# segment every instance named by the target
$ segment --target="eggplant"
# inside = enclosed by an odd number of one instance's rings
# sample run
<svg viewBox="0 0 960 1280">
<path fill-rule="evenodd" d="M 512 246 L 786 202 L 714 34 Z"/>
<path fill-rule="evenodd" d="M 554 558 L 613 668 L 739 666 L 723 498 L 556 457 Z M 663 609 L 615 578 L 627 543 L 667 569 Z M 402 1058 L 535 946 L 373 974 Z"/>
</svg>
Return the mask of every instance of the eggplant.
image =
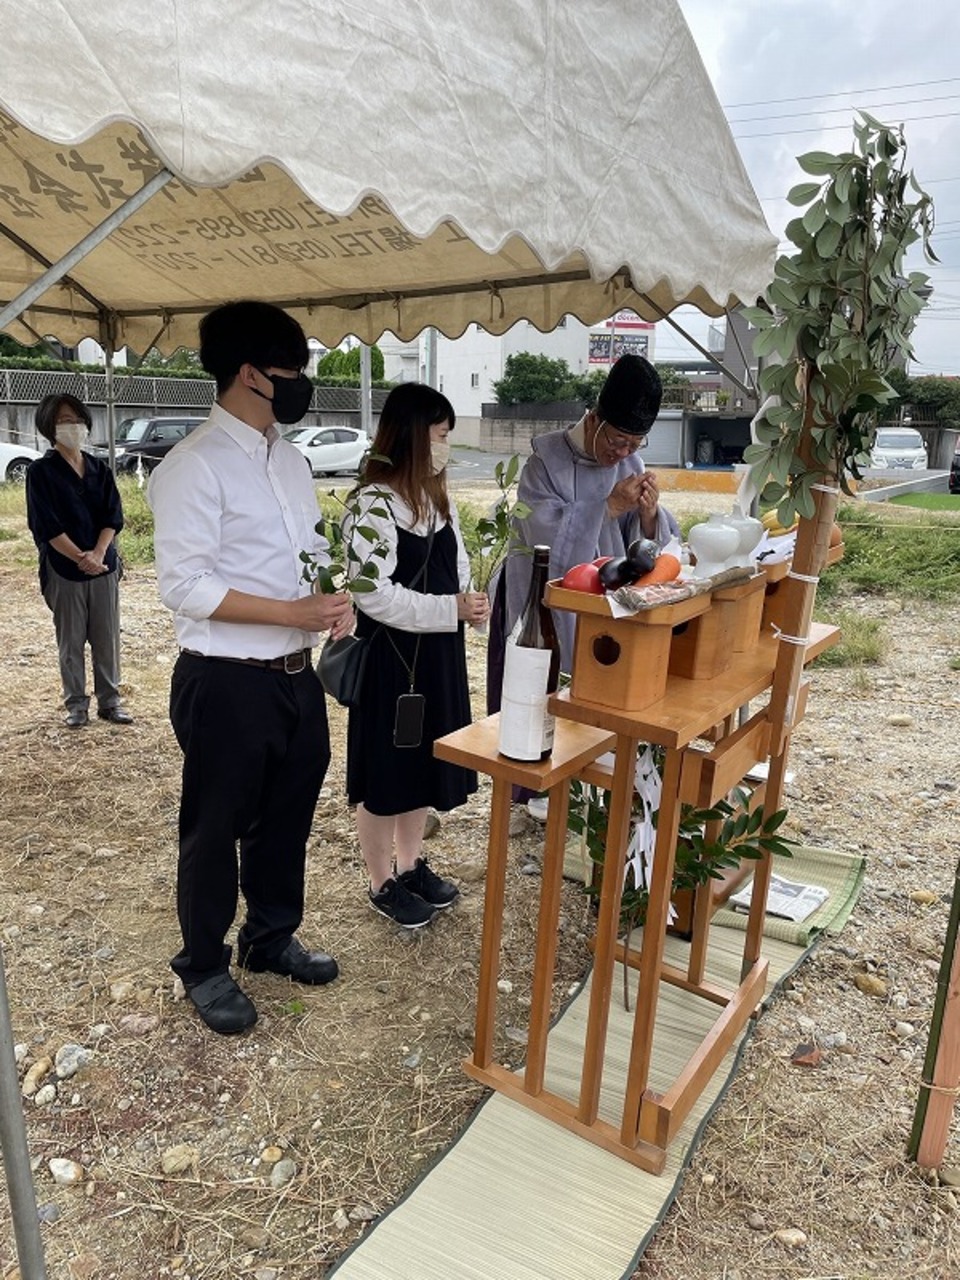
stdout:
<svg viewBox="0 0 960 1280">
<path fill-rule="evenodd" d="M 630 581 L 652 571 L 661 548 L 658 543 L 652 539 L 642 538 L 633 541 L 627 551 L 627 558 L 635 570 Z"/>
<path fill-rule="evenodd" d="M 633 565 L 628 556 L 610 558 L 599 567 L 599 576 L 601 584 L 605 590 L 613 590 L 633 581 L 638 576 Z"/>
</svg>

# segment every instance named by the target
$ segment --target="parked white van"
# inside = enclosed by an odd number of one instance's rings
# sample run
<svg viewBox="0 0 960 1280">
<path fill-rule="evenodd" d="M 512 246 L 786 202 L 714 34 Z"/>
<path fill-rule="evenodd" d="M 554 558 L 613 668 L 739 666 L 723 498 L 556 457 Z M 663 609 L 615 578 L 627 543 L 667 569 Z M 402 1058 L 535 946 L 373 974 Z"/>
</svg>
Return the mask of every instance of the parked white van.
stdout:
<svg viewBox="0 0 960 1280">
<path fill-rule="evenodd" d="M 899 427 L 878 427 L 869 465 L 873 468 L 902 469 L 926 469 L 928 465 L 927 455 L 922 436 L 917 430 L 904 426 Z"/>
</svg>

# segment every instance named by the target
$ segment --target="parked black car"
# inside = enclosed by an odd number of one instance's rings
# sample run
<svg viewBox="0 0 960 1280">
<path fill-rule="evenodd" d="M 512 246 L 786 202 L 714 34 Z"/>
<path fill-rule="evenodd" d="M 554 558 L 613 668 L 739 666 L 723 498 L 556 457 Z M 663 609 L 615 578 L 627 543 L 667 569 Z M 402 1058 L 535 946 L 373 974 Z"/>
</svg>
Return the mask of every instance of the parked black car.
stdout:
<svg viewBox="0 0 960 1280">
<path fill-rule="evenodd" d="M 949 479 L 949 492 L 952 494 L 960 494 L 960 451 L 954 453 L 952 461 Z"/>
<path fill-rule="evenodd" d="M 118 425 L 115 444 L 117 474 L 130 474 L 142 466 L 144 472 L 150 472 L 174 446 L 177 442 L 207 419 L 197 416 L 166 416 L 158 417 L 125 419 Z M 101 446 L 94 451 L 100 456 L 106 457 L 108 453 L 107 447 Z"/>
</svg>

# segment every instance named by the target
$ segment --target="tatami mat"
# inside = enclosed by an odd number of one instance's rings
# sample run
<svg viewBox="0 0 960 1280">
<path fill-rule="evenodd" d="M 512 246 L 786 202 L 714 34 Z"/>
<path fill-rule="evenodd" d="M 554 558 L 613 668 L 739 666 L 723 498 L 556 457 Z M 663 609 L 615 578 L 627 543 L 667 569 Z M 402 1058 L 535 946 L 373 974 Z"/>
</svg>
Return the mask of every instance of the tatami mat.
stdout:
<svg viewBox="0 0 960 1280">
<path fill-rule="evenodd" d="M 732 1077 L 748 1029 L 713 1078 L 668 1153 L 664 1173 L 650 1175 L 497 1093 L 488 1098 L 453 1144 L 397 1204 L 327 1274 L 342 1280 L 581 1280 L 619 1280 L 632 1274 L 640 1253 L 672 1199 L 700 1129 Z M 650 1083 L 655 1088 L 671 1082 L 714 1020 L 717 1010 L 709 1002 L 662 983 Z M 576 1099 L 590 988 L 589 979 L 549 1032 L 546 1088 Z M 632 1019 L 622 1005 L 622 968 L 616 968 L 600 1109 L 601 1117 L 619 1125 Z M 712 930 L 708 976 L 730 988 L 738 982 L 744 936 L 739 930 L 721 927 Z M 763 947 L 771 966 L 768 992 L 802 961 L 805 947 L 771 937 Z M 668 936 L 667 961 L 684 965 L 688 944 Z M 636 973 L 631 973 L 631 993 L 636 993 Z"/>
</svg>

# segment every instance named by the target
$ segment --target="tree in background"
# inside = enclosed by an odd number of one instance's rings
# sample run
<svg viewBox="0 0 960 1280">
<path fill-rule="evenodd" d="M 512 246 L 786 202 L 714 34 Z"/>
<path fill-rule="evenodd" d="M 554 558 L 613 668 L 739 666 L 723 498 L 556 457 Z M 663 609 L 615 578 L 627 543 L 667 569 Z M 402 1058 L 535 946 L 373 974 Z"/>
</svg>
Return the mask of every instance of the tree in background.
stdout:
<svg viewBox="0 0 960 1280">
<path fill-rule="evenodd" d="M 316 379 L 321 382 L 328 377 L 360 379 L 360 361 L 361 351 L 358 345 L 346 351 L 335 349 L 329 351 L 318 361 Z M 384 357 L 378 346 L 374 344 L 370 349 L 371 357 L 371 379 L 382 380 L 384 376 Z"/>
<path fill-rule="evenodd" d="M 566 401 L 578 401 L 586 407 L 594 407 L 609 371 L 606 367 L 581 374 L 573 373 L 565 360 L 526 352 L 507 356 L 504 377 L 492 384 L 498 404 L 544 403 Z M 665 390 L 690 386 L 687 376 L 668 365 L 656 365 Z"/>
<path fill-rule="evenodd" d="M 574 378 L 565 360 L 526 352 L 522 352 L 508 356 L 505 365 L 504 377 L 493 383 L 494 396 L 499 404 L 527 403 L 546 403 L 579 397 L 573 389 Z"/>
</svg>

